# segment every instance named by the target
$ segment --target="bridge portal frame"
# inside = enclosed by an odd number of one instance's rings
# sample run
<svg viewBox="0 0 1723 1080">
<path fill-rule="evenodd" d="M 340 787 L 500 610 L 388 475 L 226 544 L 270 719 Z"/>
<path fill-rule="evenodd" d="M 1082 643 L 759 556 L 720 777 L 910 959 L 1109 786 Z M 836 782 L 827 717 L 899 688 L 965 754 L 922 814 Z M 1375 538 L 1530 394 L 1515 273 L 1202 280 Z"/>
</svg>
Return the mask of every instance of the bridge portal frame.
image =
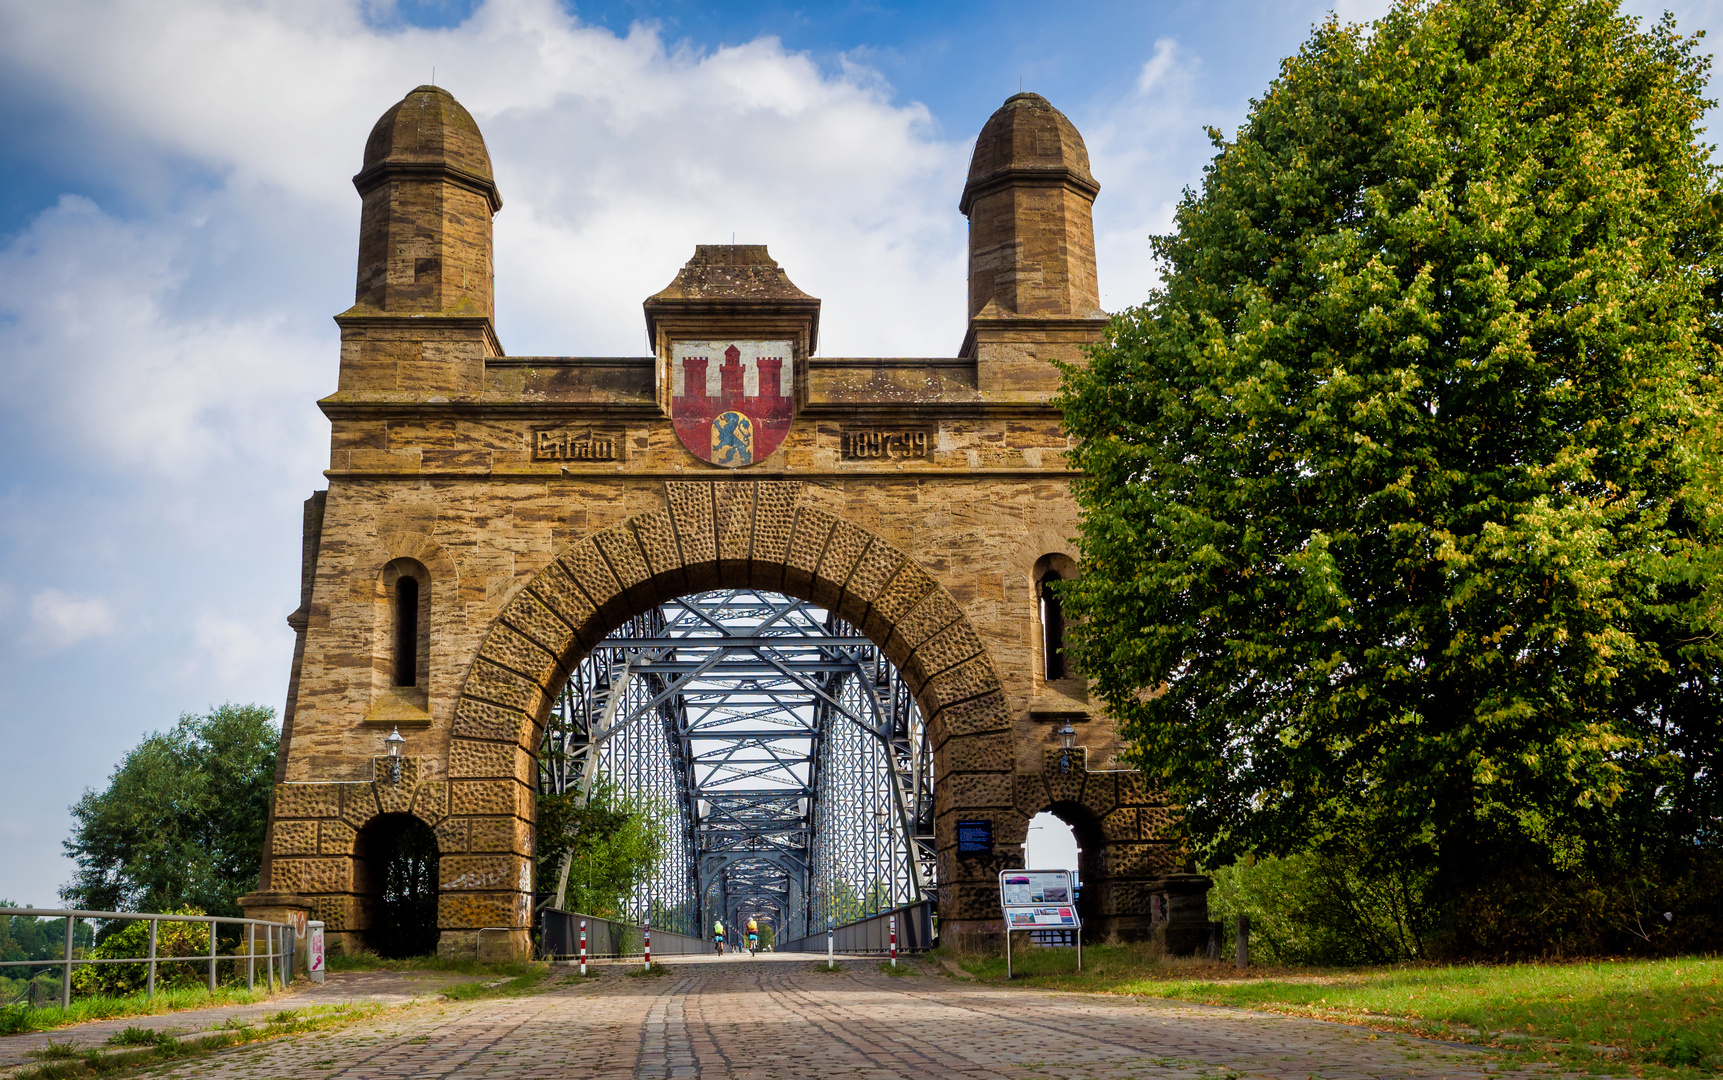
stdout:
<svg viewBox="0 0 1723 1080">
<path fill-rule="evenodd" d="M 962 206 L 971 219 L 971 318 L 957 358 L 816 358 L 819 301 L 799 291 L 761 246 L 707 244 L 645 308 L 651 357 L 505 357 L 490 319 L 490 217 L 501 204 L 477 127 L 446 90 L 421 86 L 378 121 L 357 183 L 364 198 L 358 303 L 343 315 L 339 389 L 319 403 L 333 425 L 328 489 L 307 500 L 301 606 L 288 620 L 298 633 L 260 891 L 245 901 L 257 913 L 306 910 L 346 947 L 360 946 L 375 909 L 357 833 L 380 814 L 414 813 L 438 835 L 441 949 L 452 956 L 484 950 L 518 955 L 528 949 L 534 886 L 534 791 L 540 730 L 574 663 L 615 628 L 676 596 L 731 586 L 770 590 L 826 606 L 877 644 L 913 688 L 934 748 L 937 884 L 942 935 L 998 937 L 997 872 L 1019 864 L 1029 819 L 1044 809 L 1060 814 L 1079 834 L 1086 923 L 1102 937 L 1163 937 L 1171 949 L 1193 949 L 1206 926 L 1206 887 L 1171 832 L 1177 811 L 1120 762 L 1121 740 L 1081 678 L 1048 678 L 1040 614 L 1042 578 L 1075 571 L 1077 522 L 1051 360 L 1080 361 L 1107 321 L 1096 305 L 1087 153 L 1070 122 L 1036 95 L 1015 95 L 983 128 Z M 673 345 L 692 339 L 789 341 L 796 419 L 779 449 L 746 470 L 717 469 L 688 451 L 670 421 Z M 988 821 L 993 850 L 959 855 L 957 822 Z M 416 640 L 404 643 L 397 583 L 411 578 Z M 397 781 L 381 740 L 396 728 L 409 740 Z M 1059 753 L 1057 728 L 1076 727 L 1076 754 Z"/>
</svg>

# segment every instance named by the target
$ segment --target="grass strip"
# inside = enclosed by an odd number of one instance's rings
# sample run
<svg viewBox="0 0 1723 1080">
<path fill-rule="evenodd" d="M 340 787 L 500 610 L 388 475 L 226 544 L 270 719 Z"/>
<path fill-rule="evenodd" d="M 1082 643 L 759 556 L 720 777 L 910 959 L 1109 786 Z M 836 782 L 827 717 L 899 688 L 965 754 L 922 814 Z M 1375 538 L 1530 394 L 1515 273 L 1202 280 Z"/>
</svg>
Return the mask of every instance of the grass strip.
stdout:
<svg viewBox="0 0 1723 1080">
<path fill-rule="evenodd" d="M 194 1059 L 236 1046 L 337 1027 L 367 1019 L 392 1007 L 374 1003 L 351 1003 L 280 1011 L 261 1023 L 242 1023 L 184 1038 L 165 1031 L 150 1032 L 134 1026 L 108 1040 L 112 1043 L 137 1047 L 118 1051 L 80 1050 L 69 1043 L 50 1042 L 35 1054 L 44 1064 L 14 1071 L 8 1080 L 72 1080 L 76 1078 L 109 1076 L 127 1070 Z"/>
<path fill-rule="evenodd" d="M 141 993 L 121 996 L 94 995 L 74 1000 L 68 1008 L 53 1006 L 31 1008 L 21 1003 L 0 1009 L 0 1036 L 47 1030 L 98 1020 L 150 1015 L 159 1015 L 192 1009 L 255 1004 L 271 996 L 263 990 L 220 988 L 213 994 L 201 987 L 159 990 L 152 999 Z"/>
<path fill-rule="evenodd" d="M 522 963 L 490 965 L 501 978 L 489 981 L 455 984 L 439 991 L 443 996 L 453 1001 L 468 1001 L 491 997 L 518 996 L 534 992 L 546 977 L 549 969 L 548 963 Z"/>
<path fill-rule="evenodd" d="M 362 1002 L 319 1006 L 277 1012 L 261 1022 L 249 1022 L 231 1018 L 223 1028 L 188 1037 L 131 1026 L 109 1038 L 109 1045 L 138 1047 L 119 1051 L 81 1050 L 68 1043 L 50 1043 L 34 1053 L 45 1063 L 12 1073 L 7 1080 L 69 1080 L 73 1078 L 107 1076 L 125 1070 L 195 1058 L 240 1045 L 336 1027 L 367 1019 L 396 1006 Z M 487 998 L 519 996 L 539 990 L 549 966 L 541 963 L 484 964 L 478 973 L 502 973 L 505 977 L 490 982 L 458 984 L 438 992 L 450 1001 L 469 1001 Z"/>
<path fill-rule="evenodd" d="M 422 971 L 446 972 L 469 975 L 518 975 L 531 963 L 523 961 L 487 962 L 468 957 L 453 958 L 434 955 L 402 958 L 384 958 L 368 952 L 330 954 L 326 960 L 326 969 L 331 972 L 368 971 L 386 971 L 399 972 Z"/>
<path fill-rule="evenodd" d="M 1014 956 L 1018 984 L 1040 988 L 1121 994 L 1273 1011 L 1488 1046 L 1515 1055 L 1601 1071 L 1699 1078 L 1723 1072 L 1723 957 L 1485 965 L 1410 965 L 1349 969 L 1247 969 L 1155 957 L 1141 946 L 1093 946 L 1085 949 L 1083 974 L 1074 973 L 1069 950 L 1026 949 Z M 962 957 L 963 966 L 982 981 L 1005 982 L 1003 957 Z"/>
</svg>

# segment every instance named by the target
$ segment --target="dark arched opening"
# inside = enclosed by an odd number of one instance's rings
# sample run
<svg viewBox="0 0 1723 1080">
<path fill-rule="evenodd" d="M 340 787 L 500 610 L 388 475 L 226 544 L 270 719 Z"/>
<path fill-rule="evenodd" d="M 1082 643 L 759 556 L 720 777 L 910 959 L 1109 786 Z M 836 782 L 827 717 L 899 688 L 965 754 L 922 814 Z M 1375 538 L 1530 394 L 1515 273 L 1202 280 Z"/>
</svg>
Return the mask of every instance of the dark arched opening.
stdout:
<svg viewBox="0 0 1723 1080">
<path fill-rule="evenodd" d="M 395 583 L 393 600 L 394 604 L 393 617 L 394 632 L 393 649 L 393 685 L 409 687 L 419 684 L 418 651 L 419 581 L 412 576 L 402 575 Z"/>
<path fill-rule="evenodd" d="M 362 938 L 367 949 L 389 959 L 435 953 L 438 940 L 438 847 L 435 833 L 423 822 L 409 813 L 381 814 L 360 830 L 356 842 L 358 889 L 369 918 Z"/>
<path fill-rule="evenodd" d="M 1044 677 L 1048 682 L 1067 678 L 1067 667 L 1065 657 L 1065 623 L 1060 602 L 1054 586 L 1062 579 L 1058 572 L 1049 571 L 1042 579 L 1040 585 L 1040 621 L 1043 634 Z"/>
</svg>

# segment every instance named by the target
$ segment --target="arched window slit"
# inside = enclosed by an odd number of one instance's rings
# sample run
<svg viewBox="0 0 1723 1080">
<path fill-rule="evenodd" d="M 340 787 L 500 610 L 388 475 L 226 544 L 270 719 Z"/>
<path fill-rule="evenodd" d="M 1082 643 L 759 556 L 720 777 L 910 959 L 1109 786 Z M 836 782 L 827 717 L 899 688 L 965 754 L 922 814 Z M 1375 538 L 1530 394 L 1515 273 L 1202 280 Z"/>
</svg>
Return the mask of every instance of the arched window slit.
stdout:
<svg viewBox="0 0 1723 1080">
<path fill-rule="evenodd" d="M 403 575 L 395 582 L 394 603 L 394 631 L 393 681 L 396 686 L 412 687 L 418 685 L 418 639 L 419 583 L 415 577 Z"/>
<path fill-rule="evenodd" d="M 1040 616 L 1043 640 L 1044 678 L 1049 681 L 1067 678 L 1067 669 L 1065 656 L 1064 622 L 1061 605 L 1052 584 L 1062 580 L 1058 573 L 1049 571 L 1042 579 L 1040 590 Z"/>
</svg>

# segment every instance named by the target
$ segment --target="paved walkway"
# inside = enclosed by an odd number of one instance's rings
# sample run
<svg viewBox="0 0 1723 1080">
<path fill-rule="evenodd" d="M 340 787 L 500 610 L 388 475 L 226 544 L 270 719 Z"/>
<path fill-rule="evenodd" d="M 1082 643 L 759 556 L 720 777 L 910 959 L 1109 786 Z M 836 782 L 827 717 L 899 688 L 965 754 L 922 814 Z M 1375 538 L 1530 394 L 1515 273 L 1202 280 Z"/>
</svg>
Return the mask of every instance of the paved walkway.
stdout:
<svg viewBox="0 0 1723 1080">
<path fill-rule="evenodd" d="M 1173 1003 L 999 988 L 934 975 L 889 977 L 871 961 L 852 961 L 835 974 L 818 971 L 812 958 L 779 955 L 754 960 L 743 956 L 678 963 L 663 977 L 629 977 L 633 965 L 599 965 L 599 979 L 568 980 L 560 969 L 548 992 L 526 997 L 414 1006 L 351 1027 L 248 1046 L 153 1071 L 150 1075 L 219 1080 L 439 1078 L 753 1078 L 757 1080 L 932 1078 L 975 1080 L 1107 1080 L 1156 1077 L 1171 1080 L 1363 1080 L 1376 1077 L 1481 1080 L 1497 1072 L 1490 1058 L 1478 1051 L 1306 1020 Z"/>
</svg>

